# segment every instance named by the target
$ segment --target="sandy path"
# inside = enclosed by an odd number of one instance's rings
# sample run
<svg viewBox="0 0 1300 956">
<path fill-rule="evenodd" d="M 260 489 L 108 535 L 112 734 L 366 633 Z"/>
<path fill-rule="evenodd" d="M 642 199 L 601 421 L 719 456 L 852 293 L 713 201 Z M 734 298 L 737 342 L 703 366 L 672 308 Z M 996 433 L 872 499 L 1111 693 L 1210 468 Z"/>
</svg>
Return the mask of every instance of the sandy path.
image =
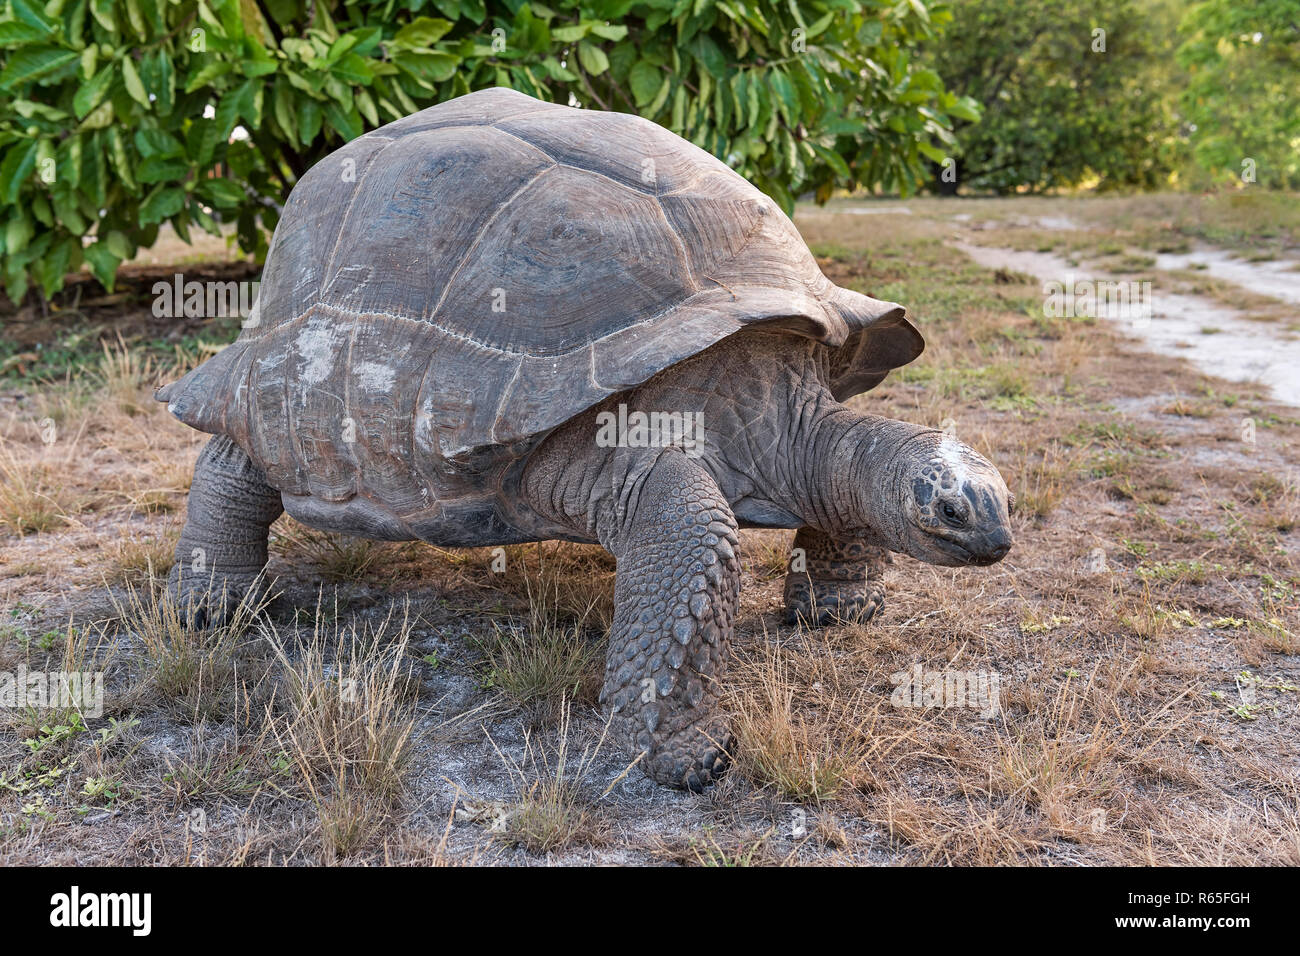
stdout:
<svg viewBox="0 0 1300 956">
<path fill-rule="evenodd" d="M 1150 317 L 1135 309 L 1100 310 L 1099 317 L 1123 324 L 1128 332 L 1159 353 L 1186 358 L 1206 373 L 1237 382 L 1258 383 L 1269 387 L 1278 400 L 1300 406 L 1300 337 L 1279 328 L 1276 323 L 1255 322 L 1217 302 L 1202 297 L 1161 291 L 1157 286 L 1152 289 Z M 1067 287 L 1083 280 L 1116 281 L 1116 277 L 1084 267 L 1074 267 L 1055 254 L 972 245 L 964 242 L 951 243 L 980 265 L 1017 271 L 1039 278 L 1045 285 L 1056 281 Z M 1209 262 L 1202 253 L 1190 255 L 1190 261 Z M 1252 282 L 1252 287 L 1261 292 L 1267 291 Z M 1238 266 L 1254 265 L 1230 260 Z M 1296 273 L 1294 282 L 1300 282 L 1300 273 Z"/>
<path fill-rule="evenodd" d="M 1156 268 L 1167 270 L 1183 270 L 1202 265 L 1206 274 L 1241 286 L 1251 291 L 1296 304 L 1300 304 L 1300 264 L 1293 260 L 1279 260 L 1252 262 L 1239 259 L 1227 250 L 1204 248 L 1189 253 L 1175 254 L 1157 254 Z"/>
</svg>

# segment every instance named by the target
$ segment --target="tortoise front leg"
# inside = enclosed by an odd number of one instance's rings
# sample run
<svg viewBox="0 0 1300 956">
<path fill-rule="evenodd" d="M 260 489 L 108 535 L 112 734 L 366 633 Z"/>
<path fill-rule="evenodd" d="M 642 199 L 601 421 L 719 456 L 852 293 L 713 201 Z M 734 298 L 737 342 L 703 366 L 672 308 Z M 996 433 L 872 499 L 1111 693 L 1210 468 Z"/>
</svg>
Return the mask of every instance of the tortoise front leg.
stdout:
<svg viewBox="0 0 1300 956">
<path fill-rule="evenodd" d="M 883 570 L 890 557 L 887 550 L 859 542 L 838 540 L 810 527 L 803 527 L 796 534 L 793 546 L 795 555 L 803 554 L 804 570 L 790 569 L 785 582 L 786 624 L 795 624 L 801 620 L 813 627 L 842 623 L 865 623 L 882 609 L 884 602 Z"/>
<path fill-rule="evenodd" d="M 614 614 L 602 700 L 612 707 L 614 726 L 633 751 L 644 753 L 643 770 L 657 782 L 698 791 L 715 780 L 725 767 L 731 738 L 717 701 L 739 596 L 738 538 L 735 517 L 712 477 L 698 464 L 676 450 L 662 452 L 635 494 L 624 496 L 635 503 L 610 545 L 617 559 Z"/>
</svg>

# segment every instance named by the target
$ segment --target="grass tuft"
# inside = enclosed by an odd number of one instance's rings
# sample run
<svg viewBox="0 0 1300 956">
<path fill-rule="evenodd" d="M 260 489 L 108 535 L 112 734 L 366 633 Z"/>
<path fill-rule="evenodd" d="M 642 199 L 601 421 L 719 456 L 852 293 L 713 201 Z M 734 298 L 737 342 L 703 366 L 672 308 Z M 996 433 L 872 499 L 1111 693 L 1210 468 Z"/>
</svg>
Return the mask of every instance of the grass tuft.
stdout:
<svg viewBox="0 0 1300 956">
<path fill-rule="evenodd" d="M 572 620 L 566 615 L 559 585 L 542 582 L 542 590 L 534 591 L 530 580 L 528 618 L 522 625 L 493 623 L 490 632 L 472 639 L 482 657 L 480 668 L 485 686 L 501 690 L 514 704 L 531 708 L 543 717 L 553 717 L 565 699 L 588 705 L 596 704 L 603 680 L 603 649 L 587 632 L 585 624 L 594 611 L 594 603 Z"/>
<path fill-rule="evenodd" d="M 411 755 L 411 739 L 415 724 L 415 705 L 419 684 L 408 651 L 414 621 L 407 603 L 399 615 L 395 605 L 379 623 L 341 624 L 325 622 L 318 605 L 314 628 L 304 644 L 293 648 L 288 637 L 268 623 L 262 629 L 283 670 L 287 696 L 287 719 L 280 732 L 281 740 L 313 794 L 332 793 L 336 808 L 346 809 L 356 803 L 347 795 L 354 791 L 387 800 L 400 793 L 402 775 Z"/>
</svg>

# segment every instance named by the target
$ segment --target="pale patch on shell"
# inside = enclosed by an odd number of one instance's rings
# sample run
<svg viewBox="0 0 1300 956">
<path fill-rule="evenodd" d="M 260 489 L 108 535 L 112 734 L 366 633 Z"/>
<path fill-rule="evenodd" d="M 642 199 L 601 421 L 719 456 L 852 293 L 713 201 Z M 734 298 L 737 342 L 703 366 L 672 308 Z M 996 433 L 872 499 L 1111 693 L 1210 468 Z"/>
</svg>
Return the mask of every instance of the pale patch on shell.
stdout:
<svg viewBox="0 0 1300 956">
<path fill-rule="evenodd" d="M 316 384 L 326 379 L 330 374 L 334 365 L 336 349 L 336 342 L 340 337 L 336 330 L 323 322 L 318 324 L 315 320 L 298 334 L 296 341 L 296 347 L 302 359 L 302 364 L 298 373 L 301 380 L 307 384 Z"/>
<path fill-rule="evenodd" d="M 390 392 L 396 384 L 396 371 L 391 366 L 381 362 L 371 361 L 364 361 L 357 364 L 353 370 L 358 385 L 365 390 L 375 392 Z"/>
</svg>

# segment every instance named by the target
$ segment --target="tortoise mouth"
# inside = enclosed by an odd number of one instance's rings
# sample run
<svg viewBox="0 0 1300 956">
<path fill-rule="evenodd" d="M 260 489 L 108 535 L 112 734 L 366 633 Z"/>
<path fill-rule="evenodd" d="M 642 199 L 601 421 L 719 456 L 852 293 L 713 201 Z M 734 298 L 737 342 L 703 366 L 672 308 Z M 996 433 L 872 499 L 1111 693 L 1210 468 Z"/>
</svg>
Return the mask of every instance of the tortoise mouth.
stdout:
<svg viewBox="0 0 1300 956">
<path fill-rule="evenodd" d="M 959 563 L 965 565 L 988 566 L 996 563 L 1004 558 L 1011 548 L 1010 535 L 1000 528 L 997 532 L 981 536 L 973 546 L 936 533 L 931 533 L 932 540 L 939 550 Z"/>
</svg>

